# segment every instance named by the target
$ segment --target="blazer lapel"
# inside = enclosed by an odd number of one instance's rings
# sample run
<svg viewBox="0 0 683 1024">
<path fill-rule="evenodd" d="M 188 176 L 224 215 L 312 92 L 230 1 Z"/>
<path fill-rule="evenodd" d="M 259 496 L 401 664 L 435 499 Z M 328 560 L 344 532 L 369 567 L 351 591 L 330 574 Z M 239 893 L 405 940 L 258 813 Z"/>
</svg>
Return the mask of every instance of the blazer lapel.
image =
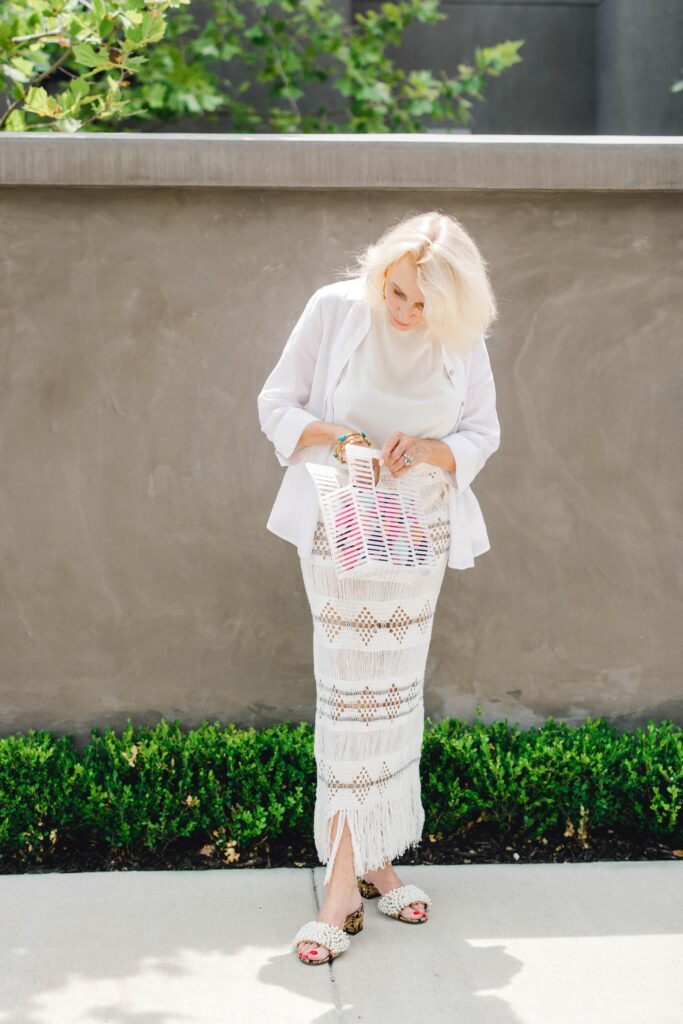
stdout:
<svg viewBox="0 0 683 1024">
<path fill-rule="evenodd" d="M 332 394 L 344 368 L 357 346 L 365 336 L 370 328 L 371 318 L 370 310 L 365 303 L 358 302 L 353 304 L 343 322 L 340 333 L 344 340 L 340 347 L 335 359 L 331 360 L 329 377 L 324 398 L 325 414 L 332 413 L 330 408 Z"/>
</svg>

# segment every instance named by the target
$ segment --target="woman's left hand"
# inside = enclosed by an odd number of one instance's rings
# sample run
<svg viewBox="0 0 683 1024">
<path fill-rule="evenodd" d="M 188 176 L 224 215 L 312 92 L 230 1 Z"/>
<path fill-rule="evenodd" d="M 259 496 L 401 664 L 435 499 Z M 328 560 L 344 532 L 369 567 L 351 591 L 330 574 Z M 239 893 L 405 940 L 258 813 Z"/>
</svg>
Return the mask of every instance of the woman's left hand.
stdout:
<svg viewBox="0 0 683 1024">
<path fill-rule="evenodd" d="M 381 457 L 384 463 L 394 477 L 399 477 L 407 473 L 417 464 L 423 461 L 423 447 L 422 440 L 418 438 L 413 438 L 401 431 L 395 431 L 387 440 L 381 450 Z M 406 465 L 403 458 L 404 454 L 411 456 L 412 460 L 411 465 Z"/>
</svg>

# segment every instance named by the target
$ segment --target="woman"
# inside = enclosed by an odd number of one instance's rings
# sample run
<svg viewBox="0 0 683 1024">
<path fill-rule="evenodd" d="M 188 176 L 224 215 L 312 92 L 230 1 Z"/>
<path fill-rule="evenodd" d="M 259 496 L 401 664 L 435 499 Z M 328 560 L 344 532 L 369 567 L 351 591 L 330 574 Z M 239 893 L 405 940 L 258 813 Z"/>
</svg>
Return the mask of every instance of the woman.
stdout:
<svg viewBox="0 0 683 1024">
<path fill-rule="evenodd" d="M 341 954 L 364 924 L 361 896 L 380 896 L 379 910 L 408 924 L 426 922 L 430 897 L 416 885 L 403 885 L 391 861 L 420 841 L 425 817 L 420 796 L 419 764 L 423 733 L 423 683 L 434 613 L 446 567 L 467 568 L 490 546 L 481 511 L 469 485 L 501 441 L 495 388 L 484 335 L 498 314 L 485 263 L 475 243 L 456 219 L 438 211 L 406 217 L 358 255 L 358 265 L 344 280 L 323 286 L 310 299 L 257 400 L 261 426 L 287 471 L 266 526 L 296 545 L 313 622 L 316 689 L 315 749 L 317 781 L 314 827 L 316 847 L 325 870 L 326 897 L 317 919 L 302 926 L 292 942 L 302 963 L 321 964 Z M 337 578 L 313 480 L 305 462 L 335 465 L 344 479 L 346 444 L 368 445 L 382 452 L 373 462 L 377 481 L 381 464 L 394 479 L 416 474 L 437 564 L 431 571 L 389 571 L 382 580 Z"/>
</svg>

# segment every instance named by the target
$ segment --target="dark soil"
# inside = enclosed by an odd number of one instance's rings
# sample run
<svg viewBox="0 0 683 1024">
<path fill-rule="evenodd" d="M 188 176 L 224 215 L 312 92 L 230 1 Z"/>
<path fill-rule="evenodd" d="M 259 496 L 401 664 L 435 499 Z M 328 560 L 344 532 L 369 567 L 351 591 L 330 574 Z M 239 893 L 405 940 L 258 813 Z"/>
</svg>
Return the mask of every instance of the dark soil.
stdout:
<svg viewBox="0 0 683 1024">
<path fill-rule="evenodd" d="M 138 870 L 191 870 L 287 867 L 308 868 L 320 866 L 312 836 L 291 835 L 276 839 L 262 838 L 246 850 L 235 852 L 234 847 L 220 848 L 209 838 L 179 838 L 154 851 L 143 849 L 116 850 L 105 844 L 94 842 L 56 850 L 38 864 L 0 858 L 0 874 Z M 484 822 L 456 835 L 424 834 L 421 844 L 394 861 L 394 865 L 442 865 L 494 863 L 556 863 L 565 862 L 670 860 L 683 858 L 683 851 L 666 842 L 610 829 L 595 833 L 583 842 L 574 837 L 520 842 L 505 841 L 493 826 Z"/>
</svg>

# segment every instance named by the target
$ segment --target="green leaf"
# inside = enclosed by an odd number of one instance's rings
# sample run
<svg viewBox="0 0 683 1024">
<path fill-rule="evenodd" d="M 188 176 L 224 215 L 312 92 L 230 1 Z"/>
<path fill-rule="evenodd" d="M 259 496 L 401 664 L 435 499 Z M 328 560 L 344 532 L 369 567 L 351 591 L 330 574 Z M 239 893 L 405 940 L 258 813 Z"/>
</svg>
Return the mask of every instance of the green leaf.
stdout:
<svg viewBox="0 0 683 1024">
<path fill-rule="evenodd" d="M 74 46 L 73 51 L 76 62 L 90 68 L 101 68 L 113 66 L 109 58 L 108 52 L 96 51 L 90 43 L 81 43 Z"/>
<path fill-rule="evenodd" d="M 54 109 L 54 102 L 43 87 L 31 87 L 28 91 L 25 103 L 25 109 L 33 112 L 41 116 L 50 116 Z"/>
<path fill-rule="evenodd" d="M 77 118 L 71 117 L 64 117 L 58 121 L 58 129 L 63 132 L 74 133 L 78 131 L 82 126 L 83 122 Z"/>
<path fill-rule="evenodd" d="M 75 100 L 83 100 L 88 93 L 90 88 L 88 81 L 82 78 L 74 78 L 69 84 L 69 89 Z"/>
<path fill-rule="evenodd" d="M 18 57 L 14 57 L 9 64 L 5 64 L 1 65 L 1 70 L 6 76 L 14 81 L 21 83 L 26 83 L 30 81 L 35 71 L 33 62 L 25 58 Z"/>
<path fill-rule="evenodd" d="M 12 132 L 22 131 L 26 130 L 26 120 L 24 112 L 21 108 L 14 108 L 8 116 L 5 122 L 5 130 Z"/>
</svg>

